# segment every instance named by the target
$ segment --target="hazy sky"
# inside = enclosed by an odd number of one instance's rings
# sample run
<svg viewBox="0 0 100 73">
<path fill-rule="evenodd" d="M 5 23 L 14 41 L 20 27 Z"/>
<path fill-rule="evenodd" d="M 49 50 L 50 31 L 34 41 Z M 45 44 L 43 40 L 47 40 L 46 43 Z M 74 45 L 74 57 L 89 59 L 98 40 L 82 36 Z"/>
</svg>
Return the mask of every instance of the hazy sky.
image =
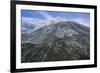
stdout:
<svg viewBox="0 0 100 73">
<path fill-rule="evenodd" d="M 47 20 L 52 19 L 58 17 L 63 18 L 67 18 L 65 19 L 70 20 L 78 22 L 86 26 L 90 27 L 90 13 L 86 13 L 82 12 L 84 13 L 80 12 L 82 13 L 78 12 L 68 12 L 54 11 L 44 11 L 30 10 L 21 10 L 21 17 L 23 18 L 22 21 L 29 22 L 30 22 L 34 19 L 43 20 Z M 25 29 L 25 28 L 24 27 L 24 29 Z"/>
<path fill-rule="evenodd" d="M 76 12 L 62 12 L 58 11 L 60 12 L 56 11 L 57 12 L 53 11 L 41 11 L 27 10 L 22 10 L 21 13 L 22 17 L 28 17 L 33 18 L 44 19 L 48 19 L 56 17 L 64 17 L 70 20 L 78 19 L 82 20 L 89 25 L 90 21 L 90 13 L 84 13 L 80 12 L 82 13 Z"/>
</svg>

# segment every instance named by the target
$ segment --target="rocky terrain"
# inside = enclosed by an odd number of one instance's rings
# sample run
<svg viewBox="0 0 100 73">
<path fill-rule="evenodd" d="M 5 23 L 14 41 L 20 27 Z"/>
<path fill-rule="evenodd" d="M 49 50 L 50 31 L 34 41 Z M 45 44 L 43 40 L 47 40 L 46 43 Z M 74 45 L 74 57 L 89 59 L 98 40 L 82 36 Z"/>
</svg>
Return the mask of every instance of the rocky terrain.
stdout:
<svg viewBox="0 0 100 73">
<path fill-rule="evenodd" d="M 60 61 L 77 60 L 85 60 L 90 59 L 90 28 L 80 24 L 76 22 L 70 21 L 65 21 L 53 22 L 53 20 L 50 24 L 50 25 L 45 26 L 38 29 L 32 32 L 28 33 L 22 33 L 21 36 L 22 43 L 21 46 L 21 61 L 22 63 L 33 62 L 44 62 L 48 61 L 46 62 L 53 61 Z"/>
</svg>

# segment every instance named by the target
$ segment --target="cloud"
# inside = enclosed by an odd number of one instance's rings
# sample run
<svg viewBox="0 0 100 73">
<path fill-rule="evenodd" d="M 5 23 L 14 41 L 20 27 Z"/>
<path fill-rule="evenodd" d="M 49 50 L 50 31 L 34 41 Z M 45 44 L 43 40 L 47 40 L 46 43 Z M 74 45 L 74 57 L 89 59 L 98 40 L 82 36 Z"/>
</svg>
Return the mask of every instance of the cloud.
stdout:
<svg viewBox="0 0 100 73">
<path fill-rule="evenodd" d="M 22 27 L 21 30 L 25 32 L 29 32 L 34 31 L 38 29 L 47 25 L 49 24 L 45 21 L 47 20 L 44 20 L 36 18 L 26 17 L 22 17 L 21 19 L 22 21 L 22 25 L 21 23 Z"/>
<path fill-rule="evenodd" d="M 41 20 L 36 18 L 32 17 L 34 18 L 28 17 L 22 17 L 21 20 L 22 18 L 22 23 L 36 23 L 33 21 L 36 21 Z"/>
<path fill-rule="evenodd" d="M 85 20 L 87 19 L 79 18 L 74 18 L 76 19 L 72 19 L 72 20 L 81 24 L 85 26 L 90 27 L 90 23 Z"/>
<path fill-rule="evenodd" d="M 53 17 L 51 15 L 44 11 L 38 11 L 38 13 L 44 17 L 44 18 L 48 20 L 53 19 Z"/>
<path fill-rule="evenodd" d="M 23 17 L 21 18 L 22 20 L 22 26 L 31 26 L 36 25 L 44 21 L 44 20 L 36 18 L 32 17 L 34 18 L 28 17 Z"/>
<path fill-rule="evenodd" d="M 21 19 L 22 21 L 22 25 L 21 23 L 22 27 L 21 29 L 23 33 L 24 32 L 30 32 L 28 31 L 33 30 L 37 27 L 37 23 L 41 20 L 39 19 L 27 17 L 22 17 Z"/>
</svg>

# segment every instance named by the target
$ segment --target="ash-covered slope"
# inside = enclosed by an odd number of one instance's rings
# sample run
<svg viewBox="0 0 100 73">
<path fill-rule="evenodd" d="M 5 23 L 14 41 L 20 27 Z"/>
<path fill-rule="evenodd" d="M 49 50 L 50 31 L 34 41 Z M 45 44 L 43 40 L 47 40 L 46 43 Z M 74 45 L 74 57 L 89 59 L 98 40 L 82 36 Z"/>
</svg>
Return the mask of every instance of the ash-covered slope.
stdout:
<svg viewBox="0 0 100 73">
<path fill-rule="evenodd" d="M 21 56 L 22 62 L 34 62 L 51 61 L 56 61 L 73 60 L 85 60 L 90 58 L 90 28 L 87 27 L 82 25 L 75 22 L 69 21 L 61 21 L 56 23 L 54 22 L 50 23 L 50 25 L 46 26 L 43 27 L 35 31 L 28 34 L 27 33 L 27 38 L 24 33 L 24 37 L 22 34 L 22 52 Z"/>
</svg>

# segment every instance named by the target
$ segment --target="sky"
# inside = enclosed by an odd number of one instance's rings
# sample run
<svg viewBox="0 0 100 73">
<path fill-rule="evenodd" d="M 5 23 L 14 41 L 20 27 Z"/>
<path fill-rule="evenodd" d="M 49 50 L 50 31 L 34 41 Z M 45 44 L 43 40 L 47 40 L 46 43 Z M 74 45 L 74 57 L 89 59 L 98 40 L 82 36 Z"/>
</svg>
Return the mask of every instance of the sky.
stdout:
<svg viewBox="0 0 100 73">
<path fill-rule="evenodd" d="M 21 17 L 23 18 L 22 21 L 23 23 L 23 21 L 26 22 L 31 22 L 35 23 L 37 20 L 37 22 L 43 20 L 48 20 L 53 19 L 57 17 L 62 18 L 66 18 L 68 20 L 75 21 L 84 25 L 90 27 L 90 13 L 88 13 L 80 12 L 82 13 L 78 12 L 68 12 L 54 11 L 46 11 L 32 10 L 21 10 Z M 28 28 L 24 28 L 22 25 L 24 31 L 25 30 L 28 31 L 26 29 Z"/>
</svg>

